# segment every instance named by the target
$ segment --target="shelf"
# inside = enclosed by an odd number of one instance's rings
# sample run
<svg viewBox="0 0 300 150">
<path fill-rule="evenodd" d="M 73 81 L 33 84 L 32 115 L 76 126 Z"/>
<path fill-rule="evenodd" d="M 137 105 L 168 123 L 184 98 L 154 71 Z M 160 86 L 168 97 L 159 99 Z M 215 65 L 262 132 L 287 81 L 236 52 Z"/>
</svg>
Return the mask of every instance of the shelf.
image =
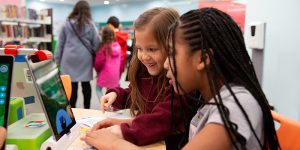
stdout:
<svg viewBox="0 0 300 150">
<path fill-rule="evenodd" d="M 0 48 L 7 44 L 18 44 L 24 47 L 42 49 L 46 49 L 51 51 L 53 50 L 52 45 L 52 15 L 53 9 L 43 9 L 38 11 L 36 10 L 24 7 L 19 8 L 14 5 L 5 5 L 4 7 L 0 7 L 0 12 L 1 10 L 2 16 L 0 13 Z"/>
<path fill-rule="evenodd" d="M 47 42 L 49 43 L 53 41 L 52 40 L 51 37 L 32 37 L 28 38 L 0 38 L 0 41 L 6 42 L 15 41 L 20 41 L 21 43 L 34 42 L 39 43 L 44 42 L 48 43 Z"/>
<path fill-rule="evenodd" d="M 16 23 L 20 22 L 19 23 L 35 24 L 40 24 L 51 25 L 51 18 L 47 19 L 47 18 L 44 20 L 35 20 L 21 19 L 5 18 L 0 18 L 0 22 L 5 22 L 9 24 L 9 22 Z"/>
</svg>

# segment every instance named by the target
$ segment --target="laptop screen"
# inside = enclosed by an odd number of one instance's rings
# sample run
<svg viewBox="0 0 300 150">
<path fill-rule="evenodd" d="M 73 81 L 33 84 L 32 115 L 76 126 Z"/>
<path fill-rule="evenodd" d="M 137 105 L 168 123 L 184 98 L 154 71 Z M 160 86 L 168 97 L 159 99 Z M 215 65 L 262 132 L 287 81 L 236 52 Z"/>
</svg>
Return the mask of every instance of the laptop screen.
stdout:
<svg viewBox="0 0 300 150">
<path fill-rule="evenodd" d="M 76 124 L 72 111 L 67 99 L 63 85 L 61 81 L 58 69 L 53 59 L 36 62 L 34 60 L 34 55 L 26 57 L 28 66 L 32 74 L 33 81 L 36 87 L 38 94 L 40 97 L 43 108 L 48 120 L 49 125 L 56 140 L 59 140 L 64 134 L 69 132 L 72 127 Z"/>
</svg>

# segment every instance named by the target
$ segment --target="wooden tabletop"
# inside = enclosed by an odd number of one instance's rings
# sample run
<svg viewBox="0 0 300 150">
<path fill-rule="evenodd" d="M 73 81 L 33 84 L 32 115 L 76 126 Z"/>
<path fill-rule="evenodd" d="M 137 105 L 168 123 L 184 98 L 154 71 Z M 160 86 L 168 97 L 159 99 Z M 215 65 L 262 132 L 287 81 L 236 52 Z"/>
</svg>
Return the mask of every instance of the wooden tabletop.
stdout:
<svg viewBox="0 0 300 150">
<path fill-rule="evenodd" d="M 110 116 L 114 116 L 115 114 L 116 113 L 106 112 L 104 114 L 100 111 L 98 110 L 88 109 L 72 108 L 72 110 L 76 120 L 78 120 L 85 117 L 93 117 Z M 160 141 L 162 142 L 156 142 L 156 143 L 141 147 L 149 150 L 164 150 L 166 149 L 164 141 Z M 71 145 L 70 147 L 77 148 L 79 147 L 84 149 L 88 146 L 85 143 L 80 140 L 80 138 L 82 135 L 83 137 L 85 132 L 81 131 L 81 133 L 80 137 L 75 140 Z"/>
</svg>

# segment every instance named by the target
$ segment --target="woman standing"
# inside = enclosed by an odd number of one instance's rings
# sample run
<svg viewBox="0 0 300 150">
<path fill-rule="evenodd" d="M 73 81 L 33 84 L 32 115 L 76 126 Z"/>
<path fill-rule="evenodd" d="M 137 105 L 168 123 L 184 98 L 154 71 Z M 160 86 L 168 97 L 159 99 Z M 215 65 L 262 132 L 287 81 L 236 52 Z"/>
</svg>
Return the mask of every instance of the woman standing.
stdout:
<svg viewBox="0 0 300 150">
<path fill-rule="evenodd" d="M 90 82 L 93 76 L 93 56 L 99 48 L 100 41 L 97 30 L 93 22 L 91 17 L 90 8 L 89 4 L 85 1 L 79 1 L 75 6 L 73 10 L 69 16 L 61 31 L 59 36 L 56 56 L 56 60 L 57 64 L 61 66 L 61 73 L 70 75 L 72 83 L 72 92 L 70 102 L 72 108 L 76 107 L 78 84 L 78 82 L 81 82 L 83 95 L 84 99 L 84 108 L 90 108 L 91 91 L 91 87 Z"/>
</svg>

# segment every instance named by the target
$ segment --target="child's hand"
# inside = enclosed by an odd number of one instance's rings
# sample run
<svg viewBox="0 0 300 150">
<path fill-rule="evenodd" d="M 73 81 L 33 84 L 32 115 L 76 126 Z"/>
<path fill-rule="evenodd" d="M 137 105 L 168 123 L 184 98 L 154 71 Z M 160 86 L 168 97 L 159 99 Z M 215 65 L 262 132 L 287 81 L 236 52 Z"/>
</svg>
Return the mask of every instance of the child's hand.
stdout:
<svg viewBox="0 0 300 150">
<path fill-rule="evenodd" d="M 107 129 L 104 129 L 100 130 L 87 133 L 84 137 L 81 137 L 81 140 L 85 141 L 88 144 L 96 148 L 96 149 L 111 150 L 112 148 L 112 143 L 116 142 L 115 141 L 120 139 L 119 137 L 112 133 L 108 130 Z"/>
<path fill-rule="evenodd" d="M 111 92 L 101 97 L 101 101 L 100 108 L 103 113 L 104 113 L 105 110 L 112 105 L 112 103 L 116 100 L 117 96 L 117 94 L 115 92 Z"/>
<path fill-rule="evenodd" d="M 0 150 L 3 145 L 4 144 L 6 144 L 4 142 L 6 138 L 6 129 L 0 126 Z"/>
<path fill-rule="evenodd" d="M 92 146 L 97 149 L 104 150 L 122 149 L 138 150 L 142 150 L 142 148 L 140 148 L 133 144 L 120 138 L 107 129 L 102 129 L 100 130 L 87 133 L 84 137 L 81 137 L 81 140 L 85 141 L 88 144 Z"/>
<path fill-rule="evenodd" d="M 120 125 L 114 125 L 112 126 L 111 126 L 107 128 L 106 129 L 110 131 L 112 133 L 116 135 L 120 138 L 123 139 L 123 136 Z"/>
<path fill-rule="evenodd" d="M 126 122 L 126 120 L 119 119 L 109 118 L 98 122 L 92 127 L 91 131 L 95 131 L 100 129 L 110 127 L 115 125 L 119 125 L 124 122 Z"/>
</svg>

